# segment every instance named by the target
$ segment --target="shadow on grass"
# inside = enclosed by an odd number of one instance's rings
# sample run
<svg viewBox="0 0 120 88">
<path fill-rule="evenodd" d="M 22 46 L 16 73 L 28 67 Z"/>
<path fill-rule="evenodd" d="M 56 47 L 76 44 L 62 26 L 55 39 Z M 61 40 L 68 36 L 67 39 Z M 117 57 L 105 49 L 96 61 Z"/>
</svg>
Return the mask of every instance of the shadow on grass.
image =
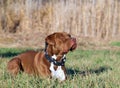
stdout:
<svg viewBox="0 0 120 88">
<path fill-rule="evenodd" d="M 4 53 L 0 53 L 0 57 L 8 58 L 11 57 L 18 55 L 20 53 L 13 52 L 15 53 L 11 52 L 8 52 Z"/>
<path fill-rule="evenodd" d="M 24 49 L 14 48 L 0 48 L 0 57 L 6 58 L 10 58 L 19 54 L 26 51 L 28 49 Z"/>
<path fill-rule="evenodd" d="M 78 76 L 78 74 L 82 76 L 86 76 L 92 74 L 100 75 L 101 73 L 106 72 L 109 70 L 112 70 L 112 68 L 107 66 L 102 66 L 97 69 L 92 69 L 84 71 L 75 70 L 69 69 L 67 71 L 68 76 L 69 75 L 73 75 L 77 74 Z"/>
<path fill-rule="evenodd" d="M 29 49 L 26 48 L 26 49 L 12 48 L 0 48 L 0 57 L 9 58 L 14 57 L 12 56 L 17 56 L 19 54 L 29 51 L 42 51 L 44 49 L 35 49 L 29 48 L 31 49 L 27 48 Z"/>
</svg>

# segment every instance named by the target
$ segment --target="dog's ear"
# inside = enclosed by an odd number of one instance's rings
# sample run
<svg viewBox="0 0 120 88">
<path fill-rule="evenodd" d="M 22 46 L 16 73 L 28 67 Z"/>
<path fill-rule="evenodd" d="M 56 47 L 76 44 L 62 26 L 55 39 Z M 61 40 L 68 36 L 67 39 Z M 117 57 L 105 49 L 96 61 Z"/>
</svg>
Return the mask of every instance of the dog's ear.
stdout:
<svg viewBox="0 0 120 88">
<path fill-rule="evenodd" d="M 46 43 L 51 45 L 55 45 L 55 34 L 50 34 L 52 35 L 47 36 L 45 40 Z"/>
</svg>

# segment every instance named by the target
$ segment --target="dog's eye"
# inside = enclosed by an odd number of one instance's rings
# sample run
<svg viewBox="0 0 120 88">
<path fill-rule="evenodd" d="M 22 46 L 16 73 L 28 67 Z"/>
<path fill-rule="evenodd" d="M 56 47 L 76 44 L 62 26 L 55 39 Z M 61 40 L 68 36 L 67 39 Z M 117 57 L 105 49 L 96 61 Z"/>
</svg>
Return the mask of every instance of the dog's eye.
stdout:
<svg viewBox="0 0 120 88">
<path fill-rule="evenodd" d="M 71 35 L 69 34 L 68 35 L 71 39 Z"/>
</svg>

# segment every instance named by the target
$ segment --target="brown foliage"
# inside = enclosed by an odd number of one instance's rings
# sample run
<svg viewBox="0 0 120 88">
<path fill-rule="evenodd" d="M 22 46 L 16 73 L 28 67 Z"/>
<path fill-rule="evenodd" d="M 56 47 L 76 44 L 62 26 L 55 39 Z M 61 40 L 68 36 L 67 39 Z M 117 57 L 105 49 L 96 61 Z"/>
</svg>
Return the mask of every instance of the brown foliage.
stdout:
<svg viewBox="0 0 120 88">
<path fill-rule="evenodd" d="M 44 0 L 46 1 L 40 0 L 1 0 L 0 9 L 1 12 L 0 17 L 0 31 L 2 31 L 5 33 L 10 33 L 19 34 L 24 37 L 28 37 L 29 34 L 29 38 L 30 40 L 33 36 L 34 32 L 36 37 L 36 33 L 45 36 L 43 35 L 49 34 L 53 32 L 60 31 L 64 31 L 76 36 L 79 41 L 79 38 L 88 37 L 97 40 L 101 39 L 110 40 L 113 38 L 115 38 L 119 39 L 120 33 L 120 4 L 119 0 L 79 0 L 55 0 L 57 1 L 51 0 Z"/>
</svg>

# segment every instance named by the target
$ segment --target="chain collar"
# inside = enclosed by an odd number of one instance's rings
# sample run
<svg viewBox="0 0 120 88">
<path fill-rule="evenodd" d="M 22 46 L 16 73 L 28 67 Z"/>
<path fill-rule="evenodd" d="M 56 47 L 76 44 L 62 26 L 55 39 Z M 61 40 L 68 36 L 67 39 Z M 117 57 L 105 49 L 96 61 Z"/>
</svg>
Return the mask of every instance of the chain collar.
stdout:
<svg viewBox="0 0 120 88">
<path fill-rule="evenodd" d="M 47 60 L 51 63 L 52 63 L 57 66 L 64 66 L 66 59 L 65 54 L 62 58 L 61 61 L 57 61 L 49 55 L 47 54 L 49 53 L 45 52 L 45 56 Z"/>
<path fill-rule="evenodd" d="M 48 54 L 46 50 L 48 45 L 45 41 L 45 49 L 44 50 L 46 59 L 51 63 L 52 63 L 57 66 L 64 66 L 66 60 L 66 56 L 64 55 L 61 60 L 62 61 L 56 61 L 55 58 L 54 58 L 49 55 Z"/>
</svg>

